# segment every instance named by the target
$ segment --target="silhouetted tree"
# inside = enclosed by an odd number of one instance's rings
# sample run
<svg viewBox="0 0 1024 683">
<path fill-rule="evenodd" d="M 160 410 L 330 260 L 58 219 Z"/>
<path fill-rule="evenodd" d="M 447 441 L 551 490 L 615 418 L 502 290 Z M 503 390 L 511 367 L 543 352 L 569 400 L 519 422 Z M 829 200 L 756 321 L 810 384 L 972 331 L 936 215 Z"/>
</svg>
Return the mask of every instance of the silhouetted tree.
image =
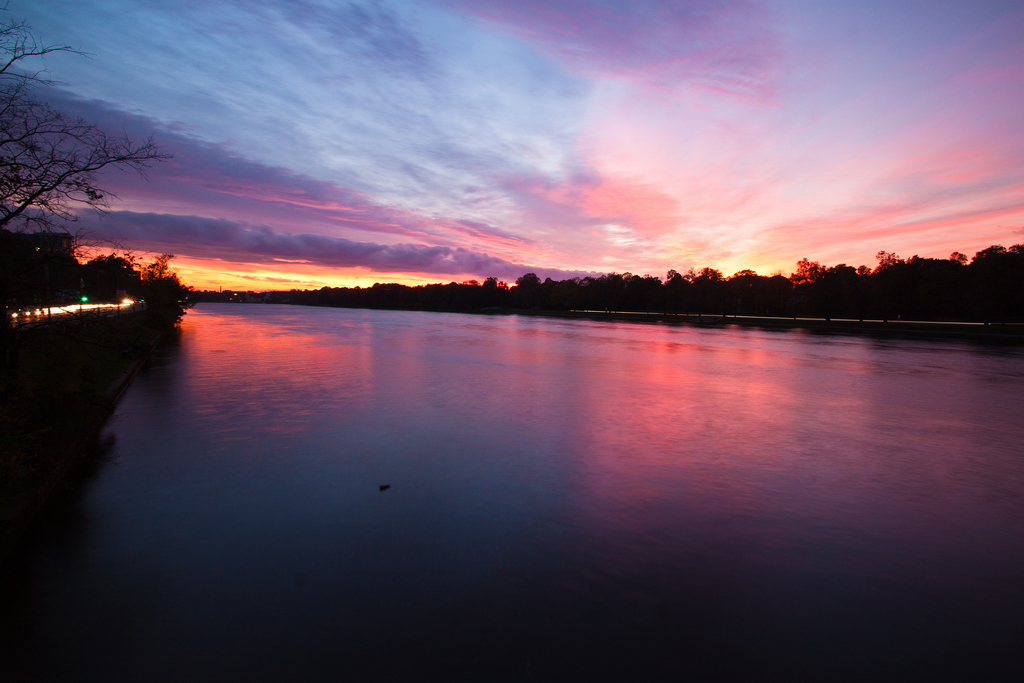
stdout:
<svg viewBox="0 0 1024 683">
<path fill-rule="evenodd" d="M 976 311 L 980 319 L 987 321 L 1016 321 L 1024 318 L 1024 244 L 1012 245 L 1009 249 L 999 245 L 994 245 L 976 253 L 968 268 L 968 289 L 967 296 L 970 307 Z"/>
<path fill-rule="evenodd" d="M 542 291 L 542 284 L 538 276 L 534 273 L 527 273 L 516 280 L 515 298 L 519 306 L 528 309 L 539 307 Z"/>
<path fill-rule="evenodd" d="M 24 60 L 57 52 L 75 52 L 65 45 L 44 45 L 37 42 L 24 22 L 9 20 L 0 24 L 0 241 L 7 252 L 0 260 L 0 299 L 3 303 L 3 314 L 0 320 L 0 360 L 10 366 L 16 356 L 18 329 L 11 324 L 11 309 L 35 298 L 51 304 L 65 288 L 62 282 L 44 294 L 40 292 L 39 272 L 46 272 L 46 285 L 58 282 L 51 276 L 66 260 L 62 250 L 40 247 L 33 254 L 24 252 L 25 241 L 10 234 L 41 228 L 58 240 L 71 240 L 66 224 L 76 221 L 81 208 L 105 210 L 107 193 L 99 187 L 97 173 L 110 167 L 140 171 L 151 161 L 168 158 L 159 152 L 151 139 L 135 141 L 126 135 L 112 136 L 81 118 L 66 116 L 35 96 L 35 90 L 50 83 L 43 73 L 22 71 Z"/>
<path fill-rule="evenodd" d="M 186 309 L 194 305 L 189 296 L 192 289 L 181 282 L 177 273 L 170 268 L 170 262 L 175 256 L 171 254 L 163 254 L 142 268 L 141 279 L 141 291 L 145 300 L 147 317 L 153 326 L 159 329 L 170 329 L 179 322 Z"/>
<path fill-rule="evenodd" d="M 727 295 L 721 284 L 726 280 L 720 270 L 705 267 L 693 274 L 690 282 L 692 295 L 691 302 L 698 313 L 724 313 L 726 308 L 725 299 Z"/>
<path fill-rule="evenodd" d="M 687 308 L 689 282 L 679 273 L 673 269 L 667 271 L 665 284 L 666 306 L 666 312 L 679 313 Z"/>
<path fill-rule="evenodd" d="M 36 42 L 25 23 L 11 20 L 0 25 L 0 229 L 15 229 L 34 225 L 48 228 L 63 227 L 65 222 L 76 220 L 78 209 L 84 206 L 106 209 L 105 192 L 97 186 L 97 172 L 110 166 L 140 170 L 151 161 L 164 158 L 150 138 L 137 143 L 126 135 L 112 136 L 85 120 L 65 115 L 34 96 L 34 89 L 49 82 L 42 74 L 21 72 L 18 68 L 23 60 L 61 51 L 74 51 L 64 45 L 42 45 Z"/>
<path fill-rule="evenodd" d="M 84 286 L 84 293 L 91 302 L 115 302 L 125 297 L 136 298 L 140 297 L 140 273 L 135 268 L 135 258 L 130 254 L 113 254 L 96 256 L 81 267 L 81 279 Z"/>
</svg>

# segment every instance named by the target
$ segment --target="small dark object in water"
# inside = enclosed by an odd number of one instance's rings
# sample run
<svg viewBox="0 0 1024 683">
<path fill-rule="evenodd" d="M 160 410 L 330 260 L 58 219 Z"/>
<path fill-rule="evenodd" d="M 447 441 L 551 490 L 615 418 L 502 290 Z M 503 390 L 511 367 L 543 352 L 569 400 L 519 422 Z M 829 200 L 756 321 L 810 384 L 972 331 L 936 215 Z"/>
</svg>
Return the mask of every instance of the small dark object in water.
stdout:
<svg viewBox="0 0 1024 683">
<path fill-rule="evenodd" d="M 392 485 L 387 484 L 383 484 L 379 486 L 379 490 L 383 492 L 384 491 L 388 490 L 391 486 Z"/>
</svg>

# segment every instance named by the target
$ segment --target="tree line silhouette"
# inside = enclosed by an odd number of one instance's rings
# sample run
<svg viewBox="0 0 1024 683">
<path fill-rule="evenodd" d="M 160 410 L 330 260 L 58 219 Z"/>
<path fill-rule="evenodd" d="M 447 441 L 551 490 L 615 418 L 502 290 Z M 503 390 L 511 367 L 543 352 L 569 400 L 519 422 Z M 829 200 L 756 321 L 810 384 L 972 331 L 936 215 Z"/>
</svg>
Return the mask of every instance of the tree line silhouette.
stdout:
<svg viewBox="0 0 1024 683">
<path fill-rule="evenodd" d="M 371 287 L 339 287 L 266 293 L 260 300 L 320 306 L 420 310 L 466 311 L 499 308 L 553 311 L 616 311 L 701 314 L 899 320 L 1024 322 L 1024 243 L 1007 248 L 996 244 L 979 252 L 971 259 L 956 251 L 947 260 L 915 256 L 905 259 L 883 250 L 877 254 L 877 267 L 827 266 L 803 258 L 792 274 L 765 276 L 744 269 L 729 277 L 710 267 L 680 273 L 671 269 L 664 278 L 618 273 L 556 281 L 527 272 L 511 287 L 493 277 L 482 281 L 410 286 L 399 284 L 376 284 Z M 198 300 L 238 300 L 234 293 L 198 292 Z"/>
</svg>

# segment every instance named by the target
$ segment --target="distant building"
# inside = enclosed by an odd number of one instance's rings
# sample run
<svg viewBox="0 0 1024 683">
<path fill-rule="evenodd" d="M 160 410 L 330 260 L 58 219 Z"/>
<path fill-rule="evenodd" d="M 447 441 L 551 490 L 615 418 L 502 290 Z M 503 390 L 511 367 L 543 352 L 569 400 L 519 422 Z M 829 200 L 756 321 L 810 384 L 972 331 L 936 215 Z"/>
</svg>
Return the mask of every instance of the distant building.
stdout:
<svg viewBox="0 0 1024 683">
<path fill-rule="evenodd" d="M 79 263 L 75 257 L 75 237 L 65 232 L 50 232 L 22 233 L 3 230 L 2 235 L 7 267 L 11 269 L 4 275 L 7 280 L 7 299 L 4 303 L 7 308 L 37 307 L 61 302 L 65 299 L 75 297 L 81 288 L 81 277 Z"/>
<path fill-rule="evenodd" d="M 61 232 L 55 232 L 41 231 L 39 232 L 23 234 L 29 243 L 36 251 L 73 256 L 75 247 L 75 239 L 73 235 Z"/>
</svg>

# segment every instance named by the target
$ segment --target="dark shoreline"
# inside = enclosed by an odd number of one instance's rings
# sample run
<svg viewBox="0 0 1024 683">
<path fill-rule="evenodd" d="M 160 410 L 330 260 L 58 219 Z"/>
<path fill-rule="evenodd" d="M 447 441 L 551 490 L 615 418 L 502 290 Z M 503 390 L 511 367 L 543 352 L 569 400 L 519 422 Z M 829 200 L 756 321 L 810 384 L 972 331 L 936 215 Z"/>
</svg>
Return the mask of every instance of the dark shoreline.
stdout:
<svg viewBox="0 0 1024 683">
<path fill-rule="evenodd" d="M 863 320 L 811 318 L 804 317 L 792 318 L 678 313 L 575 311 L 508 310 L 498 311 L 480 311 L 485 314 L 516 314 L 573 319 L 608 320 L 670 324 L 684 324 L 705 327 L 722 327 L 734 325 L 767 328 L 800 329 L 860 334 L 875 334 L 889 336 L 915 336 L 978 339 L 987 339 L 1024 342 L 1024 323 L 993 323 L 880 320 Z"/>
<path fill-rule="evenodd" d="M 56 494 L 73 479 L 94 448 L 97 438 L 116 408 L 119 401 L 139 371 L 145 364 L 164 337 L 165 333 L 159 333 L 142 356 L 131 363 L 112 383 L 105 393 L 109 402 L 107 408 L 85 432 L 82 436 L 69 443 L 65 443 L 56 465 L 43 476 L 30 478 L 17 492 L 0 497 L 0 566 L 9 558 L 33 523 L 46 508 Z"/>
</svg>

